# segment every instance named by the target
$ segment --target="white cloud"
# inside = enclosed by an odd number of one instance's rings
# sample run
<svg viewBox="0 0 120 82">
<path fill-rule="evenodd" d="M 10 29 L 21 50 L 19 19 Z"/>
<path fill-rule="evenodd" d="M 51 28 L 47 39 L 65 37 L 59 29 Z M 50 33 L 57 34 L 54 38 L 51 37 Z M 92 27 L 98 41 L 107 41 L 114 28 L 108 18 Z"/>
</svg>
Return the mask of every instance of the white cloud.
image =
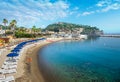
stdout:
<svg viewBox="0 0 120 82">
<path fill-rule="evenodd" d="M 101 11 L 99 10 L 94 11 L 98 13 Z"/>
<path fill-rule="evenodd" d="M 111 0 L 101 0 L 103 1 L 99 1 L 96 5 L 98 7 L 103 7 L 109 5 L 111 2 Z"/>
<path fill-rule="evenodd" d="M 79 15 L 78 13 L 76 17 L 80 17 L 81 16 L 80 12 Z"/>
<path fill-rule="evenodd" d="M 106 12 L 110 10 L 116 10 L 120 9 L 120 4 L 116 3 L 109 5 L 101 10 L 102 12 Z"/>
<path fill-rule="evenodd" d="M 92 11 L 94 12 L 93 13 L 96 13 L 107 12 L 111 10 L 116 10 L 120 9 L 120 0 L 101 0 L 95 5 L 97 9 Z M 83 15 L 84 17 L 84 15 L 88 15 L 93 14 L 89 12 L 84 12 Z"/>
<path fill-rule="evenodd" d="M 71 10 L 69 13 L 69 15 L 73 15 L 74 13 L 74 15 L 78 13 L 79 9 L 79 7 L 75 7 L 72 9 Z"/>
<path fill-rule="evenodd" d="M 120 9 L 120 0 L 101 0 L 103 1 L 99 1 L 96 5 L 99 9 L 100 6 L 101 9 L 95 11 L 98 12 L 106 12 L 112 10 L 116 10 Z"/>
<path fill-rule="evenodd" d="M 77 14 L 77 17 L 90 15 L 96 13 L 106 12 L 112 10 L 116 10 L 120 9 L 120 0 L 101 0 L 96 3 L 98 4 L 95 4 L 95 5 L 88 8 L 87 7 L 87 11 L 80 13 Z M 95 6 L 96 8 L 93 10 L 93 9 Z"/>
<path fill-rule="evenodd" d="M 85 16 L 91 14 L 90 12 L 83 12 L 83 14 L 81 15 Z"/>
<path fill-rule="evenodd" d="M 85 16 L 95 13 L 94 11 L 89 11 L 91 12 L 84 12 L 83 11 L 82 16 Z"/>
<path fill-rule="evenodd" d="M 53 20 L 55 19 L 67 17 L 67 16 L 69 13 L 69 4 L 63 1 L 57 1 L 53 3 L 48 0 L 39 0 L 41 1 L 37 0 L 39 1 L 30 0 L 26 2 L 23 0 L 18 0 L 14 2 L 13 0 L 13 3 L 9 3 L 9 2 L 2 1 L 0 7 L 0 18 L 4 18 L 2 17 L 9 19 L 7 20 L 15 19 L 19 21 L 19 22 L 24 24 L 27 25 L 28 23 L 33 24 L 39 21 L 49 20 Z"/>
<path fill-rule="evenodd" d="M 78 10 L 79 8 L 80 7 L 75 7 L 74 10 Z"/>
<path fill-rule="evenodd" d="M 103 1 L 98 3 L 97 2 L 96 6 L 101 7 L 105 4 L 104 3 Z"/>
<path fill-rule="evenodd" d="M 93 11 L 86 12 L 88 11 L 81 13 L 79 13 L 75 16 L 77 17 L 90 15 L 96 13 Z"/>
</svg>

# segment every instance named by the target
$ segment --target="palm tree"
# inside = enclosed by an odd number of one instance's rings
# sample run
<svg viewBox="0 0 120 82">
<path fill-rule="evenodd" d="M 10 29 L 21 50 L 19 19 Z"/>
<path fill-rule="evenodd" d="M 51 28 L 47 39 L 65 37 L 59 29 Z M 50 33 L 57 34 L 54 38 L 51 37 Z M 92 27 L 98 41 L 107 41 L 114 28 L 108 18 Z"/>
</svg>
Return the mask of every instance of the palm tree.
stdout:
<svg viewBox="0 0 120 82">
<path fill-rule="evenodd" d="M 17 22 L 16 20 L 12 20 L 10 23 L 11 30 L 13 31 L 13 37 L 15 37 L 15 29 Z"/>
<path fill-rule="evenodd" d="M 27 31 L 27 28 L 23 27 L 19 27 L 18 29 L 17 27 L 17 31 L 24 33 Z"/>
<path fill-rule="evenodd" d="M 35 35 L 36 30 L 36 26 L 34 26 L 33 25 L 32 30 L 34 33 Z"/>
<path fill-rule="evenodd" d="M 8 22 L 8 20 L 7 19 L 3 19 L 3 23 L 5 28 L 5 37 L 6 35 L 6 25 Z"/>
<path fill-rule="evenodd" d="M 41 28 L 36 28 L 37 35 L 38 34 L 41 32 Z"/>
</svg>

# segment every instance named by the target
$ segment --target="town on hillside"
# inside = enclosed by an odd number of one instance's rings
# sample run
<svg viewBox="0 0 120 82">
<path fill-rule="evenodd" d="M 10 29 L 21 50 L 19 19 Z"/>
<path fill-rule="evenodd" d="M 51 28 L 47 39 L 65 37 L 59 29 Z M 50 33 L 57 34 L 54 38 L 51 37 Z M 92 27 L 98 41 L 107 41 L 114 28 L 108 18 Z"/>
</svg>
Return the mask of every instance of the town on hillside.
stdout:
<svg viewBox="0 0 120 82">
<path fill-rule="evenodd" d="M 89 37 L 98 37 L 102 35 L 103 35 L 103 30 L 99 30 L 97 27 L 93 27 L 86 25 L 79 25 L 70 23 L 58 22 L 59 23 L 52 24 L 47 26 L 46 31 L 46 33 L 51 35 L 53 37 L 61 37 L 65 39 L 78 39 L 76 40 L 83 39 L 87 39 Z"/>
<path fill-rule="evenodd" d="M 97 27 L 94 27 L 86 25 L 81 25 L 69 23 L 61 22 L 56 23 L 48 25 L 46 28 L 38 28 L 34 25 L 33 27 L 32 25 L 32 28 L 23 27 L 23 26 L 18 27 L 17 25 L 17 21 L 15 20 L 13 20 L 10 22 L 9 23 L 7 19 L 3 19 L 3 21 L 1 25 L 0 26 L 0 45 L 3 45 L 7 43 L 14 44 L 20 41 L 24 40 L 24 38 L 30 39 L 31 38 L 47 37 L 57 38 L 61 38 L 59 37 L 66 39 L 72 39 L 76 40 L 77 38 L 77 40 L 82 39 L 87 39 L 89 37 L 97 37 L 103 34 L 103 31 L 98 29 Z M 20 40 L 21 39 L 23 40 Z"/>
</svg>

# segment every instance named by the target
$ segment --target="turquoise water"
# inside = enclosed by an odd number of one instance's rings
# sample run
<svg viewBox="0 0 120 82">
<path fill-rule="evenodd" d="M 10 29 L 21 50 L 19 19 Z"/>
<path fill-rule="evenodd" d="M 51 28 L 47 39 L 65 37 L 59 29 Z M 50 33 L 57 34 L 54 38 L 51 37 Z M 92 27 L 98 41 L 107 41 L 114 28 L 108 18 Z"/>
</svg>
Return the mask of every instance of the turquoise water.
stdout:
<svg viewBox="0 0 120 82">
<path fill-rule="evenodd" d="M 51 44 L 46 46 L 41 49 L 40 54 L 40 61 L 44 62 L 44 67 L 48 69 L 45 70 L 47 70 L 46 72 L 53 81 L 51 82 L 120 82 L 120 38 L 113 38 L 105 37 L 101 37 L 96 39 L 92 39 L 81 41 L 62 41 Z M 59 79 L 56 79 L 57 78 Z"/>
</svg>

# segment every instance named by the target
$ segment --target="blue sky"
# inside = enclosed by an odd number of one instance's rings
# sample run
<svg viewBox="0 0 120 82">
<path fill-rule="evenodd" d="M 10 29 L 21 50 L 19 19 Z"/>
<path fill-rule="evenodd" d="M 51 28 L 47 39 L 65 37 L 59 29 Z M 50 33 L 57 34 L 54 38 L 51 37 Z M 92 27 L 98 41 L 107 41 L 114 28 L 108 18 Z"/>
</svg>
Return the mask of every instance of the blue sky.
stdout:
<svg viewBox="0 0 120 82">
<path fill-rule="evenodd" d="M 0 22 L 2 23 L 3 18 L 5 18 L 9 20 L 10 21 L 13 19 L 17 20 L 18 23 L 16 24 L 19 26 L 23 26 L 31 28 L 34 24 L 35 25 L 38 27 L 43 27 L 43 28 L 52 23 L 61 22 L 67 22 L 79 24 L 83 24 L 87 25 L 96 26 L 102 30 L 107 33 L 120 33 L 120 0 L 0 0 Z"/>
</svg>

